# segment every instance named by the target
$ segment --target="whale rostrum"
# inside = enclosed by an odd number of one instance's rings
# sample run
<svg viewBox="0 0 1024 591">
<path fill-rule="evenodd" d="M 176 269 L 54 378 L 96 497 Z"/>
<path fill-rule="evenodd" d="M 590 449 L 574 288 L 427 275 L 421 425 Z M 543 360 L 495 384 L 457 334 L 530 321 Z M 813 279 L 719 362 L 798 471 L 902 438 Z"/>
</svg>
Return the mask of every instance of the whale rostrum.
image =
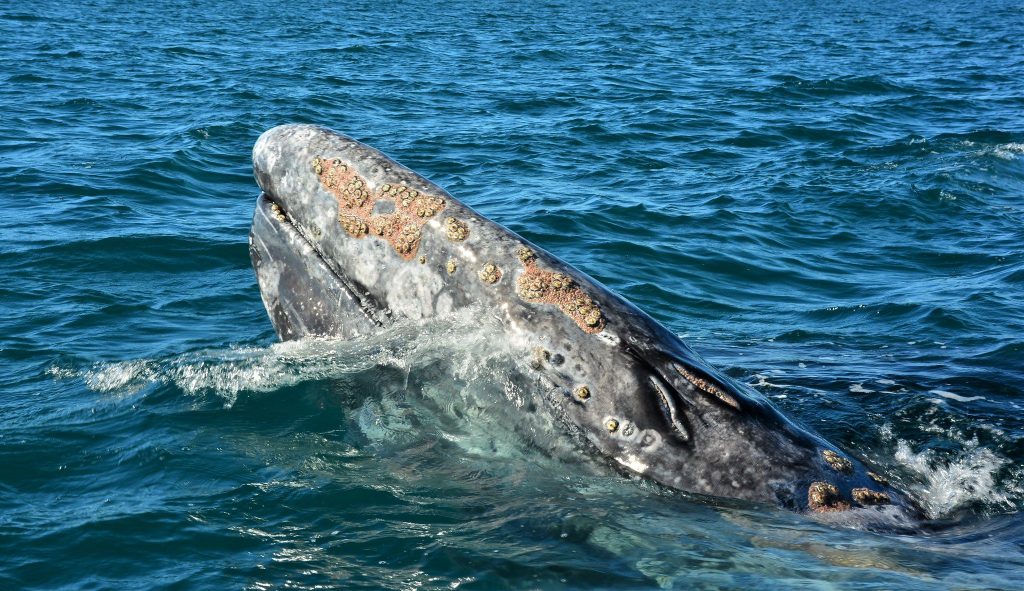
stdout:
<svg viewBox="0 0 1024 591">
<path fill-rule="evenodd" d="M 254 174 L 261 189 L 250 234 L 250 252 L 264 303 L 281 340 L 320 335 L 348 339 L 388 330 L 397 321 L 429 321 L 470 307 L 496 319 L 501 332 L 494 337 L 518 347 L 528 359 L 537 406 L 550 414 L 549 426 L 615 466 L 672 488 L 693 493 L 771 503 L 799 511 L 829 513 L 853 511 L 897 513 L 913 517 L 920 513 L 912 501 L 859 461 L 784 417 L 762 395 L 714 370 L 675 335 L 639 309 L 563 261 L 461 203 L 438 186 L 368 146 L 316 125 L 281 125 L 262 134 L 253 150 Z"/>
</svg>

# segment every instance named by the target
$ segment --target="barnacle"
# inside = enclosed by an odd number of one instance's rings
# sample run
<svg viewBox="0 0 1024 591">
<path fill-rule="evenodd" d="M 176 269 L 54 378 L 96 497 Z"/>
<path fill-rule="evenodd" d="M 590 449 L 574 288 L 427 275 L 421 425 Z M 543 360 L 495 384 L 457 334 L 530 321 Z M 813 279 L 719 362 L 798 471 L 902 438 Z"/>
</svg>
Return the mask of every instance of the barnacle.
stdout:
<svg viewBox="0 0 1024 591">
<path fill-rule="evenodd" d="M 831 450 L 823 450 L 822 455 L 824 459 L 834 470 L 845 473 L 851 473 L 853 469 L 853 466 L 850 460 L 840 455 L 836 452 Z"/>
<path fill-rule="evenodd" d="M 808 505 L 811 510 L 817 512 L 834 512 L 849 510 L 851 505 L 842 499 L 836 486 L 832 484 L 818 481 L 811 484 L 808 490 Z"/>
<path fill-rule="evenodd" d="M 465 222 L 453 217 L 450 217 L 445 220 L 445 229 L 448 239 L 454 241 L 464 241 L 469 235 L 469 230 L 468 226 Z"/>
<path fill-rule="evenodd" d="M 500 269 L 493 263 L 487 263 L 481 270 L 479 274 L 480 279 L 486 283 L 493 284 L 500 280 L 502 274 Z"/>
<path fill-rule="evenodd" d="M 885 493 L 871 490 L 867 488 L 854 488 L 851 492 L 853 499 L 859 504 L 867 506 L 872 505 L 880 505 L 887 504 L 891 502 L 889 495 Z"/>
</svg>

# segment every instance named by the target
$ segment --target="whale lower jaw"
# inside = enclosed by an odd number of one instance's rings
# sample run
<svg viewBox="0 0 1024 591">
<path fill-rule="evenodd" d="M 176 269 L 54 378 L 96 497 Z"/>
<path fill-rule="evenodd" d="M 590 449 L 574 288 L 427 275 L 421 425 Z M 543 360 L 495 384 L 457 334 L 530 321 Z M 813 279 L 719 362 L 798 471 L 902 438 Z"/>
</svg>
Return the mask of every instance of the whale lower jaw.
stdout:
<svg viewBox="0 0 1024 591">
<path fill-rule="evenodd" d="M 264 304 L 281 340 L 291 340 L 307 336 L 330 336 L 350 338 L 375 332 L 384 325 L 381 317 L 388 317 L 388 310 L 380 308 L 370 295 L 335 265 L 327 260 L 289 219 L 285 210 L 271 197 L 264 193 L 258 198 L 249 240 L 250 255 Z"/>
</svg>

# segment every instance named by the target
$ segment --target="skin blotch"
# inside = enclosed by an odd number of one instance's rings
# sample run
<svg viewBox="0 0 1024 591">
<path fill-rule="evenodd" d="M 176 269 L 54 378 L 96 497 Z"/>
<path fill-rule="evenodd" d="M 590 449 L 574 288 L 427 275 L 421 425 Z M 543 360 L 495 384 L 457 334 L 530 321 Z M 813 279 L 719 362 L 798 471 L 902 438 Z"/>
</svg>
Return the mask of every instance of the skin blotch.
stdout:
<svg viewBox="0 0 1024 591">
<path fill-rule="evenodd" d="M 851 505 L 842 499 L 836 486 L 829 483 L 819 481 L 812 483 L 808 490 L 808 506 L 810 510 L 821 513 L 845 511 L 850 509 Z"/>
<path fill-rule="evenodd" d="M 836 471 L 848 474 L 853 472 L 853 466 L 850 460 L 831 450 L 823 450 L 822 455 L 825 461 Z"/>
<path fill-rule="evenodd" d="M 524 271 L 517 280 L 517 293 L 522 299 L 532 302 L 556 305 L 564 313 L 574 320 L 581 329 L 588 333 L 598 333 L 604 329 L 605 319 L 598 305 L 569 277 L 560 273 L 542 270 L 537 266 L 536 256 L 531 249 L 523 247 L 517 250 L 517 255 L 523 263 Z"/>
<path fill-rule="evenodd" d="M 574 394 L 576 398 L 582 401 L 590 398 L 591 394 L 590 389 L 586 386 L 580 386 L 574 390 Z"/>
<path fill-rule="evenodd" d="M 891 500 L 888 494 L 876 491 L 866 488 L 854 488 L 851 492 L 854 501 L 861 505 L 868 506 L 889 504 Z"/>
<path fill-rule="evenodd" d="M 313 170 L 321 184 L 338 201 L 339 211 L 338 220 L 343 229 L 351 236 L 359 238 L 370 234 L 389 243 L 404 260 L 414 260 L 422 235 L 422 227 L 432 218 L 440 213 L 446 206 L 444 199 L 423 193 L 402 185 L 384 184 L 372 193 L 366 180 L 339 159 L 329 159 L 317 157 L 313 159 Z M 393 210 L 388 213 L 373 213 L 378 203 L 393 204 Z"/>
<path fill-rule="evenodd" d="M 739 403 L 731 396 L 710 382 L 698 376 L 684 368 L 678 365 L 673 364 L 673 366 L 680 375 L 698 389 L 713 396 L 722 402 L 736 410 L 740 410 Z"/>
<path fill-rule="evenodd" d="M 493 263 L 487 263 L 480 272 L 479 276 L 482 281 L 489 284 L 493 284 L 499 281 L 502 276 L 501 270 Z"/>
<path fill-rule="evenodd" d="M 464 241 L 469 235 L 469 229 L 466 223 L 453 217 L 450 217 L 445 220 L 445 229 L 448 239 L 452 241 Z"/>
<path fill-rule="evenodd" d="M 867 472 L 868 477 L 877 483 L 881 485 L 886 486 L 889 484 L 888 480 L 876 473 L 871 471 Z"/>
<path fill-rule="evenodd" d="M 458 267 L 458 262 L 454 259 L 449 259 L 446 264 L 446 270 L 449 275 L 453 275 L 456 271 Z"/>
</svg>

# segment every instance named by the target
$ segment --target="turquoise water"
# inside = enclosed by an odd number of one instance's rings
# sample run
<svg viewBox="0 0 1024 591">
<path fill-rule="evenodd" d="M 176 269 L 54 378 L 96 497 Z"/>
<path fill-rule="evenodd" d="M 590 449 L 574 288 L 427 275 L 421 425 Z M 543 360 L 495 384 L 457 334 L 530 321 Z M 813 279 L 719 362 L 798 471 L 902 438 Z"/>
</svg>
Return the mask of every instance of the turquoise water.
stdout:
<svg viewBox="0 0 1024 591">
<path fill-rule="evenodd" d="M 746 2 L 644 3 L 354 2 L 269 6 L 240 2 L 0 2 L 0 188 L 8 205 L 0 221 L 0 361 L 0 589 L 574 589 L 579 588 L 1020 589 L 1024 579 L 1024 145 L 1024 7 L 1018 2 Z M 479 335 L 458 332 L 458 318 L 353 342 L 276 343 L 248 262 L 247 232 L 257 192 L 248 158 L 259 133 L 284 122 L 318 122 L 378 147 L 485 214 L 576 265 L 655 316 L 732 377 L 756 386 L 787 414 L 880 467 L 921 502 L 931 519 L 917 535 L 894 535 L 833 526 L 770 507 L 694 498 L 568 458 L 547 456 L 502 421 L 501 363 L 478 367 Z M 461 408 L 433 394 L 452 380 L 477 393 L 494 392 L 494 407 Z"/>
</svg>

